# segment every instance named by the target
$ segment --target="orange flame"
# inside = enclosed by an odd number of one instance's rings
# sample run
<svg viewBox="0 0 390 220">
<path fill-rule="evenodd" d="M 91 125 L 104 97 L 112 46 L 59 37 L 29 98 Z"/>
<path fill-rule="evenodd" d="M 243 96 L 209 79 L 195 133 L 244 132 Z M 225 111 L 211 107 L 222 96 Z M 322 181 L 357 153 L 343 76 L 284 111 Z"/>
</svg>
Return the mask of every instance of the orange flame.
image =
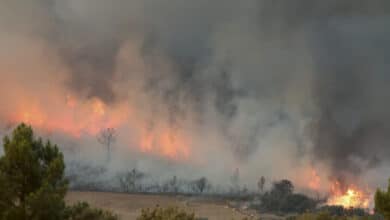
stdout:
<svg viewBox="0 0 390 220">
<path fill-rule="evenodd" d="M 49 106 L 51 109 L 41 107 L 39 102 L 24 103 L 16 108 L 11 114 L 8 119 L 11 123 L 18 123 L 23 122 L 31 125 L 36 128 L 45 130 L 49 132 L 54 131 L 66 133 L 79 138 L 82 134 L 95 135 L 102 129 L 108 127 L 115 127 L 121 124 L 127 118 L 128 110 L 123 108 L 111 109 L 108 116 L 107 113 L 107 107 L 100 99 L 96 98 L 82 102 L 77 100 L 68 94 L 65 100 L 65 103 L 57 100 Z"/>
<path fill-rule="evenodd" d="M 328 205 L 337 205 L 342 206 L 347 208 L 351 207 L 362 208 L 369 208 L 370 202 L 370 195 L 367 191 L 360 189 L 354 185 L 350 185 L 344 189 L 341 185 L 339 181 L 334 181 L 331 186 L 331 195 L 329 199 L 328 200 Z"/>
<path fill-rule="evenodd" d="M 152 132 L 154 131 L 145 132 L 141 138 L 141 151 L 147 153 L 159 153 L 169 158 L 174 159 L 188 159 L 190 152 L 187 142 L 179 137 L 177 132 L 175 133 L 172 129 L 167 129 L 161 132 Z"/>
<path fill-rule="evenodd" d="M 315 191 L 318 191 L 320 187 L 320 178 L 317 172 L 313 167 L 310 172 L 309 188 Z"/>
<path fill-rule="evenodd" d="M 42 108 L 40 101 L 34 101 L 23 102 L 9 115 L 8 121 L 13 124 L 23 122 L 31 125 L 35 128 L 48 132 L 54 131 L 70 135 L 77 138 L 84 134 L 86 135 L 95 136 L 104 128 L 112 127 L 117 128 L 128 124 L 145 127 L 146 122 L 142 120 L 142 117 L 133 116 L 131 109 L 128 104 L 123 104 L 119 106 L 107 106 L 103 101 L 98 98 L 94 98 L 86 100 L 79 100 L 68 93 L 64 99 L 55 99 L 51 103 L 50 108 Z M 166 157 L 170 159 L 180 160 L 187 159 L 190 153 L 189 143 L 180 132 L 167 126 L 160 126 L 153 130 L 141 129 L 141 135 L 136 143 L 139 147 L 140 152 Z"/>
</svg>

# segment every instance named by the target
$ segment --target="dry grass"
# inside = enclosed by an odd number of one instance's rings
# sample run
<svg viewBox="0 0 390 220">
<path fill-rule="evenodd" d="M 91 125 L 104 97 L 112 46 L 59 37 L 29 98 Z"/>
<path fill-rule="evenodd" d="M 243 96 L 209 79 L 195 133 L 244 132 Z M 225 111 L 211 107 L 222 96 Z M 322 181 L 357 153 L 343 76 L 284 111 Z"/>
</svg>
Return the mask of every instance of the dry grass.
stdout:
<svg viewBox="0 0 390 220">
<path fill-rule="evenodd" d="M 78 201 L 86 201 L 93 206 L 111 210 L 120 216 L 120 219 L 131 220 L 139 216 L 143 208 L 152 208 L 158 205 L 164 207 L 176 206 L 189 212 L 194 212 L 197 217 L 205 217 L 211 220 L 222 220 L 241 219 L 248 216 L 249 213 L 255 213 L 249 211 L 245 213 L 229 208 L 224 201 L 219 201 L 203 200 L 179 196 L 151 195 L 138 195 L 101 192 L 69 192 L 66 198 L 67 203 L 72 204 Z M 254 215 L 256 219 L 260 216 Z M 268 220 L 273 218 L 264 218 Z"/>
</svg>

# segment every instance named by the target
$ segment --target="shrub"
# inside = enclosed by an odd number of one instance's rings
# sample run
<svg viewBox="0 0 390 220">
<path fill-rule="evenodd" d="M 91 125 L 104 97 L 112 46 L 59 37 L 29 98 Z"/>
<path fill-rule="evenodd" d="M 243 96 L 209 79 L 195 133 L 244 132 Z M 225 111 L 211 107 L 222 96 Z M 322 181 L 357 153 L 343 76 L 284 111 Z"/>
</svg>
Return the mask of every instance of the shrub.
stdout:
<svg viewBox="0 0 390 220">
<path fill-rule="evenodd" d="M 119 218 L 111 212 L 109 211 L 104 211 L 100 209 L 92 208 L 86 203 L 84 202 L 80 202 L 72 206 L 67 207 L 65 213 L 66 219 L 71 220 L 116 220 Z"/>
<path fill-rule="evenodd" d="M 343 206 L 333 206 L 335 205 L 329 206 L 328 205 L 320 208 L 319 211 L 325 212 L 328 213 L 333 216 L 365 216 L 369 214 L 364 209 L 360 208 L 356 208 L 352 207 L 348 208 L 344 208 Z"/>
<path fill-rule="evenodd" d="M 272 212 L 291 213 L 300 213 L 312 210 L 316 207 L 317 203 L 316 201 L 302 194 L 293 193 L 294 186 L 289 180 L 283 180 L 278 182 L 273 183 L 273 187 L 270 191 L 265 193 L 261 198 L 261 209 Z"/>
<path fill-rule="evenodd" d="M 327 212 L 321 212 L 319 213 L 306 213 L 298 216 L 292 217 L 287 218 L 287 220 L 378 220 L 383 219 L 379 217 L 374 215 L 372 216 L 352 216 L 348 217 L 346 216 L 334 216 Z"/>
<path fill-rule="evenodd" d="M 301 213 L 312 210 L 316 207 L 317 203 L 312 199 L 302 194 L 291 194 L 287 196 L 286 197 L 282 203 L 280 209 L 282 212 L 291 213 Z"/>
<path fill-rule="evenodd" d="M 177 208 L 169 207 L 171 208 L 165 208 L 157 207 L 153 209 L 143 209 L 140 216 L 136 219 L 139 220 L 195 220 L 195 216 L 193 213 L 189 214 L 184 211 Z"/>
</svg>

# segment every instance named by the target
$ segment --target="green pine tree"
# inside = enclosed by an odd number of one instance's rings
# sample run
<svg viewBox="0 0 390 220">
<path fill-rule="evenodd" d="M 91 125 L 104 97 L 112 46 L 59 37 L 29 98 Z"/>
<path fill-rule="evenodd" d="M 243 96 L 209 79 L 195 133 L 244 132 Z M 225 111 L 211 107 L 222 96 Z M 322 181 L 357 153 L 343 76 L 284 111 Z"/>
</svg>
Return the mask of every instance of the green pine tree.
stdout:
<svg viewBox="0 0 390 220">
<path fill-rule="evenodd" d="M 67 189 L 67 182 L 64 177 L 64 172 L 65 166 L 62 153 L 58 149 L 57 145 L 52 145 L 49 141 L 45 143 L 40 139 L 35 138 L 32 127 L 22 124 L 15 129 L 10 137 L 6 136 L 3 141 L 4 154 L 0 159 L 0 219 L 9 220 L 60 220 L 64 218 L 65 204 L 64 199 Z"/>
</svg>

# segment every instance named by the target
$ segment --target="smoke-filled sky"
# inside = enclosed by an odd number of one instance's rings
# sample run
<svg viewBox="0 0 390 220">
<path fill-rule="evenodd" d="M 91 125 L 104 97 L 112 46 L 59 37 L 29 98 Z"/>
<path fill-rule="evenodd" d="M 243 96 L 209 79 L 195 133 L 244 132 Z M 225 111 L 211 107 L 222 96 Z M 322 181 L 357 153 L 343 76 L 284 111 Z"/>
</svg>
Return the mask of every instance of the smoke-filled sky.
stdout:
<svg viewBox="0 0 390 220">
<path fill-rule="evenodd" d="M 24 121 L 33 125 L 44 135 L 59 140 L 62 148 L 85 152 L 85 158 L 98 161 L 101 148 L 95 137 L 102 128 L 116 127 L 118 139 L 115 145 L 116 166 L 123 168 L 134 166 L 146 171 L 167 175 L 187 175 L 191 178 L 205 175 L 214 181 L 221 182 L 239 168 L 243 183 L 252 186 L 262 174 L 270 179 L 290 178 L 303 188 L 310 178 L 310 169 L 317 169 L 325 184 L 330 178 L 345 181 L 357 181 L 370 177 L 367 184 L 385 184 L 390 166 L 390 103 L 390 72 L 390 3 L 385 0 L 372 1 L 356 0 L 298 0 L 294 1 L 270 0 L 110 0 L 0 0 L 0 118 L 4 133 L 15 123 Z"/>
</svg>

